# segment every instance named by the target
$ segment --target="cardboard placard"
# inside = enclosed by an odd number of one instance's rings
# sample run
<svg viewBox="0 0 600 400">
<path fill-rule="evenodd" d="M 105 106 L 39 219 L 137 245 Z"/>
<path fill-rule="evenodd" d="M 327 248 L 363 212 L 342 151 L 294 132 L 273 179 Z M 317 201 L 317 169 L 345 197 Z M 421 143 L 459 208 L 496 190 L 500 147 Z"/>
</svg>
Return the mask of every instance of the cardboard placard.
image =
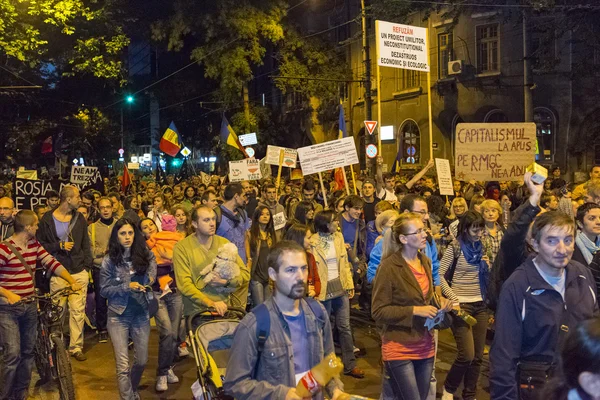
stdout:
<svg viewBox="0 0 600 400">
<path fill-rule="evenodd" d="M 316 173 L 360 163 L 358 157 L 353 136 L 340 139 L 323 143 L 304 147 L 298 149 L 298 154 L 300 159 L 302 171 L 305 176 Z"/>
<path fill-rule="evenodd" d="M 536 123 L 461 123 L 456 126 L 455 143 L 455 173 L 458 180 L 467 181 L 473 179 L 481 181 L 517 181 L 522 179 L 527 167 L 535 160 Z"/>
<path fill-rule="evenodd" d="M 243 159 L 245 160 L 233 161 L 229 161 L 229 178 L 230 182 L 237 182 L 247 180 L 257 180 L 262 179 L 262 175 L 259 160 L 253 159 Z"/>
<path fill-rule="evenodd" d="M 273 216 L 273 220 L 274 230 L 279 230 L 284 228 L 286 224 L 286 220 L 285 213 L 283 212 L 279 212 L 281 213 L 278 213 Z"/>
<path fill-rule="evenodd" d="M 442 195 L 448 195 L 452 196 L 454 195 L 452 175 L 449 160 L 436 158 L 435 161 L 437 177 L 438 180 L 439 192 Z"/>
<path fill-rule="evenodd" d="M 298 154 L 296 149 L 285 148 L 277 146 L 268 145 L 267 149 L 267 153 L 264 159 L 267 164 L 274 165 L 279 165 L 279 160 L 280 150 L 283 149 L 284 151 L 284 156 L 282 166 L 292 168 L 296 168 L 297 156 Z"/>
<path fill-rule="evenodd" d="M 86 184 L 92 179 L 95 181 L 100 174 L 97 167 L 85 166 L 71 166 L 71 173 L 70 182 L 74 184 Z"/>
</svg>

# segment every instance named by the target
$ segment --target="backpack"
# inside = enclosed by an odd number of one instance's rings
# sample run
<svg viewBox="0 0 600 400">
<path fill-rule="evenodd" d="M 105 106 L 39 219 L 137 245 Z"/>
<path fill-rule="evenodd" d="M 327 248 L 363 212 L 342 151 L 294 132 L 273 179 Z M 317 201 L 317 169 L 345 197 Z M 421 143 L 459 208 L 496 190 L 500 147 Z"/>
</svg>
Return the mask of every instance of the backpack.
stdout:
<svg viewBox="0 0 600 400">
<path fill-rule="evenodd" d="M 250 311 L 256 316 L 256 335 L 258 343 L 257 350 L 258 350 L 257 359 L 254 370 L 254 374 L 256 374 L 263 350 L 270 333 L 270 316 L 269 311 L 265 303 L 262 303 Z M 325 317 L 319 301 L 308 297 L 304 298 L 318 322 L 322 323 L 321 330 L 324 327 Z"/>
<path fill-rule="evenodd" d="M 450 243 L 450 247 L 451 245 L 453 249 L 453 260 L 451 265 L 444 275 L 444 278 L 447 282 L 449 287 L 451 285 L 456 268 L 458 259 L 461 253 L 460 243 L 456 240 L 454 240 Z"/>
</svg>

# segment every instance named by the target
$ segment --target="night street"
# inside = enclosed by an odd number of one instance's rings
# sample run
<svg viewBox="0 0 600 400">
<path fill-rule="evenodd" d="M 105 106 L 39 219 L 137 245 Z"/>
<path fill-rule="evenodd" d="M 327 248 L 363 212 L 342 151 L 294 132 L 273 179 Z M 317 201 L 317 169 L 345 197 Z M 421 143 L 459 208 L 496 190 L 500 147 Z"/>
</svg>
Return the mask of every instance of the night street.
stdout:
<svg viewBox="0 0 600 400">
<path fill-rule="evenodd" d="M 118 392 L 111 343 L 97 344 L 95 335 L 91 333 L 86 338 L 86 353 L 88 360 L 84 362 L 72 361 L 78 399 L 118 399 Z M 367 349 L 367 356 L 358 360 L 358 366 L 366 372 L 365 379 L 360 380 L 341 375 L 347 392 L 379 399 L 381 376 L 379 365 L 378 335 L 375 328 L 353 320 L 357 345 Z M 194 359 L 188 358 L 178 363 L 174 369 L 181 383 L 169 385 L 169 390 L 160 394 L 154 391 L 155 373 L 157 362 L 158 336 L 154 327 L 150 339 L 149 361 L 143 376 L 140 393 L 143 399 L 191 399 L 190 385 L 196 380 Z M 438 398 L 441 397 L 442 382 L 454 358 L 456 350 L 454 341 L 450 330 L 446 330 L 441 333 L 436 367 L 438 382 Z M 51 385 L 36 387 L 38 376 L 34 371 L 29 400 L 52 400 L 59 399 L 58 391 Z M 487 377 L 488 373 L 487 355 L 484 361 L 478 394 L 478 400 L 489 400 Z"/>
</svg>

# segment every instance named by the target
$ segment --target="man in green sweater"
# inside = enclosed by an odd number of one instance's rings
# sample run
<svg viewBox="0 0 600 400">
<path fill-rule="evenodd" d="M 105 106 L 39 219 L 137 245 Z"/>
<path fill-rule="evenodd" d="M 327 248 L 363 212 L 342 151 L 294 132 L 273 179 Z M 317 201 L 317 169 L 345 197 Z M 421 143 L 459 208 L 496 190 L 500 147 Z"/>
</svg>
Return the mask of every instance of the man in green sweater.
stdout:
<svg viewBox="0 0 600 400">
<path fill-rule="evenodd" d="M 234 278 L 229 281 L 216 276 L 209 282 L 205 283 L 200 273 L 209 263 L 213 263 L 221 247 L 230 242 L 225 238 L 215 235 L 216 227 L 216 213 L 210 208 L 204 205 L 193 211 L 192 216 L 192 224 L 197 232 L 174 245 L 173 262 L 177 285 L 183 297 L 184 313 L 187 316 L 201 309 L 214 308 L 220 315 L 224 315 L 229 307 L 241 307 L 240 300 L 230 295 L 243 285 L 247 286 L 250 278 L 250 272 L 238 255 L 237 262 L 241 272 L 240 276 Z"/>
</svg>

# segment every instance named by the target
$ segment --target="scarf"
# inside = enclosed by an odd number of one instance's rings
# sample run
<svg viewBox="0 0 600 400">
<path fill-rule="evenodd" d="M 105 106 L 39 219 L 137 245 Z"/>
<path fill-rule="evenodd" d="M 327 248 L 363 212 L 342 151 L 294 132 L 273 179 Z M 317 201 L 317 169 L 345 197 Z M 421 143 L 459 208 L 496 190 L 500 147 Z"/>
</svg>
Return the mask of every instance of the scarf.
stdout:
<svg viewBox="0 0 600 400">
<path fill-rule="evenodd" d="M 485 301 L 489 280 L 490 268 L 487 262 L 482 259 L 483 253 L 483 246 L 481 241 L 475 242 L 469 241 L 465 242 L 460 238 L 458 239 L 463 254 L 467 263 L 474 265 L 478 265 L 479 275 L 479 280 L 481 295 L 484 301 Z"/>
<path fill-rule="evenodd" d="M 320 244 L 320 247 L 327 253 L 330 247 L 333 243 L 334 242 L 334 238 L 333 234 L 326 234 L 319 232 L 318 235 L 318 240 Z"/>
<path fill-rule="evenodd" d="M 578 230 L 576 237 L 576 243 L 583 255 L 588 265 L 590 264 L 593 258 L 594 254 L 600 250 L 600 242 L 597 237 L 596 244 L 590 240 L 584 233 Z"/>
</svg>

